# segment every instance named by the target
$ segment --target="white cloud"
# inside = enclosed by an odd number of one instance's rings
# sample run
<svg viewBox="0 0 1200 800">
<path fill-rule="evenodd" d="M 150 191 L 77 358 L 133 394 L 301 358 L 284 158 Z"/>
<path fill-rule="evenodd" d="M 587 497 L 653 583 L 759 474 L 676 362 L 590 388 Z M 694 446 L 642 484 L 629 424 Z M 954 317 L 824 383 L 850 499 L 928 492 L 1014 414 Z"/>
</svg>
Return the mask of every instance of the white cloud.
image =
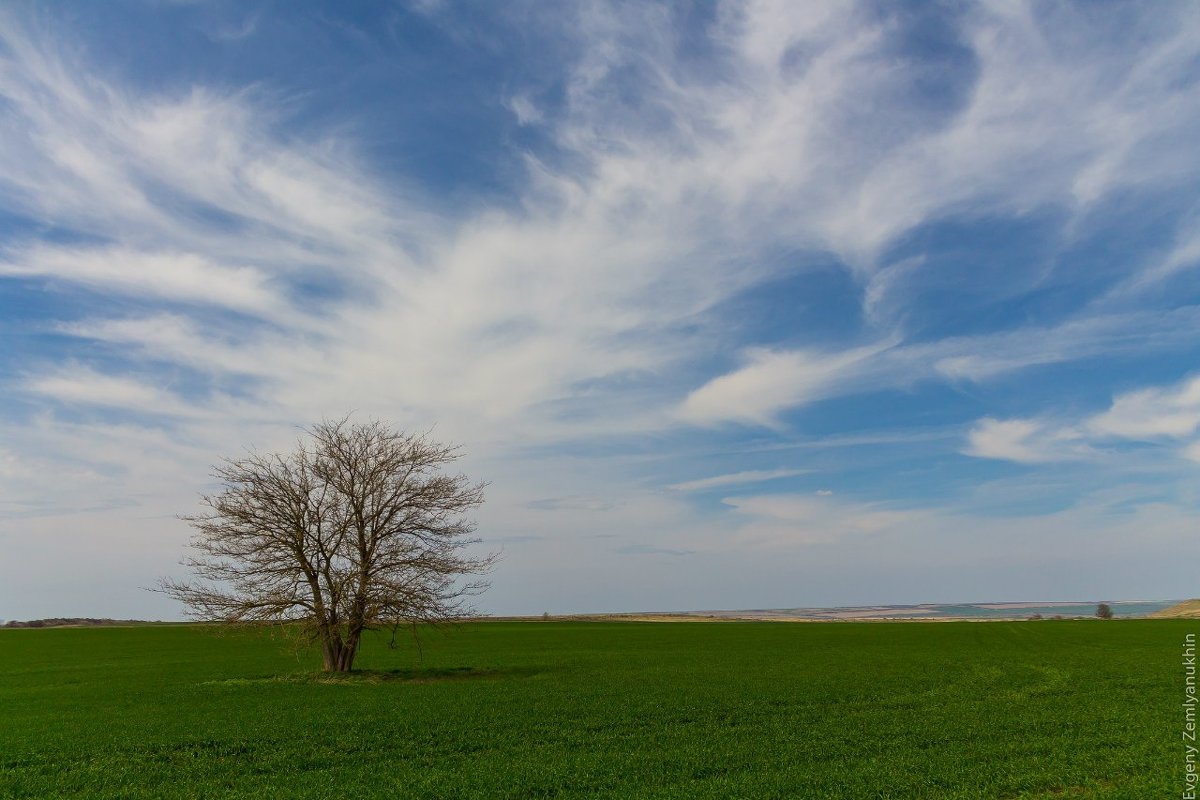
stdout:
<svg viewBox="0 0 1200 800">
<path fill-rule="evenodd" d="M 805 474 L 808 470 L 783 469 L 785 470 L 752 470 L 720 475 L 673 484 L 666 488 L 678 491 L 689 492 L 707 490 L 713 488 L 762 482 Z"/>
<path fill-rule="evenodd" d="M 964 110 L 941 117 L 935 130 L 907 119 L 895 92 L 914 76 L 887 54 L 888 26 L 841 4 L 804 11 L 763 4 L 722 11 L 715 35 L 730 48 L 723 80 L 700 80 L 673 51 L 670 21 L 655 9 L 588 7 L 576 35 L 588 42 L 573 70 L 566 110 L 546 131 L 590 168 L 574 172 L 535 165 L 525 211 L 455 220 L 435 218 L 409 186 L 380 186 L 347 147 L 331 139 L 278 136 L 266 90 L 223 95 L 200 87 L 173 95 L 134 95 L 103 81 L 42 30 L 9 35 L 10 67 L 0 84 L 14 121 L 3 169 L 9 198 L 42 217 L 114 240 L 90 247 L 41 245 L 7 254 L 7 271 L 87 284 L 97 290 L 235 308 L 286 327 L 282 337 L 244 328 L 206 334 L 207 321 L 191 325 L 187 339 L 213 368 L 258 366 L 272 397 L 299 397 L 292 410 L 299 417 L 364 396 L 386 413 L 402 406 L 406 419 L 455 416 L 484 436 L 501 420 L 525 420 L 524 430 L 555 431 L 562 403 L 586 409 L 578 424 L 661 427 L 675 418 L 704 425 L 732 419 L 768 425 L 788 407 L 868 386 L 900 385 L 929 374 L 928 360 L 944 375 L 980 377 L 1078 354 L 1018 352 L 1002 364 L 980 340 L 900 349 L 896 341 L 844 351 L 748 350 L 744 367 L 703 383 L 671 414 L 671 387 L 647 384 L 635 415 L 597 387 L 634 384 L 704 355 L 713 334 L 694 329 L 696 315 L 767 276 L 770 270 L 744 254 L 757 245 L 830 248 L 869 273 L 871 254 L 906 229 L 974 199 L 1028 208 L 1025 183 L 1010 177 L 1012 162 L 1043 175 L 1046 199 L 1070 195 L 1071 167 L 1048 171 L 1057 144 L 1101 154 L 1104 143 L 1052 138 L 1032 151 L 1014 140 L 1013 118 L 1062 127 L 1061 86 L 1100 87 L 1107 53 L 1096 47 L 1058 57 L 1027 18 L 980 9 L 969 17 L 970 37 L 981 57 L 981 86 Z M 74 328 L 196 366 L 180 334 L 174 347 L 100 318 Z M 632 128 L 615 85 L 631 71 L 660 124 Z M 296 282 L 303 268 L 341 287 L 348 297 L 306 298 Z M 865 295 L 875 310 L 909 269 L 880 272 Z M 1162 92 L 1139 98 L 1139 113 L 1160 123 Z M 999 34 L 1046 70 L 1030 70 L 996 43 Z M 278 346 L 299 331 L 303 359 Z M 297 303 L 323 303 L 321 320 Z M 802 70 L 788 60 L 802 49 L 808 54 Z M 880 125 L 897 136 L 882 141 L 871 132 Z M 971 169 L 947 169 L 957 158 Z"/>
<path fill-rule="evenodd" d="M 1069 428 L 1055 428 L 1042 421 L 1023 419 L 1001 420 L 986 418 L 977 423 L 968 434 L 968 445 L 964 452 L 975 457 L 1005 460 L 1030 464 L 1067 460 L 1083 456 L 1087 452 L 1081 446 L 1079 433 Z"/>
<path fill-rule="evenodd" d="M 260 378 L 278 379 L 303 373 L 319 356 L 304 337 L 291 332 L 284 334 L 268 327 L 255 333 L 229 336 L 215 326 L 208 326 L 176 314 L 156 314 L 148 317 L 97 319 L 62 325 L 57 329 L 60 333 L 120 348 L 128 353 L 142 355 L 146 358 L 194 368 L 211 375 L 250 375 Z"/>
<path fill-rule="evenodd" d="M 934 343 L 906 348 L 915 367 L 925 364 L 932 365 L 933 373 L 947 379 L 981 382 L 1030 368 L 1104 356 L 1129 355 L 1188 344 L 1196 325 L 1200 323 L 1200 314 L 1193 306 L 1170 311 L 1136 311 L 1124 313 L 1080 315 L 1049 326 L 1027 326 L 994 334 L 943 339 Z"/>
<path fill-rule="evenodd" d="M 920 381 L 943 380 L 983 382 L 1028 369 L 1101 356 L 1133 354 L 1189 344 L 1200 321 L 1200 310 L 1190 307 L 1168 312 L 1135 312 L 1068 319 L 1056 325 L 904 344 L 898 335 L 871 345 L 837 352 L 752 349 L 743 354 L 748 364 L 715 378 L 690 393 L 677 411 L 677 417 L 687 422 L 707 425 L 731 420 L 773 427 L 778 412 L 857 391 L 908 387 Z"/>
<path fill-rule="evenodd" d="M 1170 388 L 1150 388 L 1124 394 L 1115 398 L 1109 410 L 1088 420 L 1089 428 L 1097 435 L 1132 439 L 1183 438 L 1195 432 L 1200 423 L 1200 376 Z"/>
<path fill-rule="evenodd" d="M 214 304 L 226 308 L 260 313 L 268 317 L 282 312 L 280 299 L 270 289 L 263 274 L 252 267 L 215 264 L 199 254 L 182 252 L 147 252 L 118 247 L 93 248 L 87 249 L 38 246 L 14 252 L 0 262 L 0 276 L 38 276 L 73 282 L 110 292 L 178 301 Z"/>
<path fill-rule="evenodd" d="M 740 546 L 770 549 L 818 544 L 845 543 L 847 539 L 859 539 L 891 534 L 929 516 L 929 512 L 922 510 L 898 510 L 875 504 L 847 502 L 834 499 L 831 495 L 804 495 L 782 494 L 726 498 L 722 502 L 736 511 L 739 518 L 747 520 L 739 525 L 733 544 Z"/>
<path fill-rule="evenodd" d="M 679 411 L 681 419 L 700 424 L 731 420 L 771 426 L 778 411 L 865 389 L 905 388 L 922 380 L 945 379 L 983 382 L 1028 369 L 1095 357 L 1144 353 L 1187 345 L 1193 340 L 1200 313 L 1193 306 L 1166 312 L 1148 311 L 1073 318 L 1053 326 L 1033 327 L 968 337 L 955 337 L 915 344 L 900 344 L 896 339 L 840 353 L 818 354 L 807 351 L 749 351 L 749 365 L 713 379 L 690 394 Z M 1190 411 L 1178 411 L 1174 424 L 1180 424 Z M 1075 457 L 1062 450 L 1060 441 L 1056 458 Z"/>
<path fill-rule="evenodd" d="M 190 414 L 196 412 L 169 392 L 141 381 L 97 373 L 85 367 L 60 369 L 57 373 L 43 375 L 29 380 L 26 384 L 27 390 L 67 404 L 102 406 L 137 411 L 149 414 Z"/>
<path fill-rule="evenodd" d="M 506 104 L 516 118 L 519 125 L 525 126 L 538 124 L 544 120 L 544 116 L 542 112 L 528 96 L 522 95 L 517 95 L 508 99 Z"/>
<path fill-rule="evenodd" d="M 897 54 L 895 22 L 852 4 L 723 4 L 712 32 L 719 61 L 698 72 L 678 49 L 668 12 L 658 5 L 588 3 L 551 35 L 573 37 L 564 106 L 551 115 L 515 86 L 508 105 L 521 124 L 538 124 L 561 159 L 529 162 L 528 184 L 515 187 L 505 209 L 446 209 L 402 179 L 385 184 L 348 138 L 285 126 L 284 102 L 267 88 L 176 87 L 149 93 L 119 84 L 51 29 L 24 23 L 13 10 L 0 16 L 0 204 L 11 213 L 79 235 L 73 242 L 11 236 L 0 256 L 0 275 L 86 289 L 108 299 L 62 329 L 103 349 L 103 359 L 66 365 L 33 354 L 8 390 L 37 409 L 67 409 L 30 428 L 25 419 L 6 422 L 19 465 L 45 450 L 45 463 L 65 464 L 80 453 L 96 453 L 94 499 L 160 493 L 155 508 L 185 509 L 205 464 L 250 442 L 288 444 L 292 423 L 352 409 L 420 428 L 440 419 L 439 436 L 468 442 L 477 458 L 510 481 L 491 523 L 519 537 L 527 525 L 551 542 L 564 534 L 530 503 L 550 496 L 587 512 L 589 530 L 641 530 L 648 546 L 711 553 L 721 532 L 688 539 L 700 521 L 679 502 L 643 496 L 612 474 L 588 485 L 575 465 L 536 481 L 515 474 L 534 460 L 524 449 L 594 436 L 734 421 L 771 425 L 789 408 L 842 394 L 941 379 L 978 381 L 1037 365 L 1113 352 L 1135 352 L 1194 337 L 1196 314 L 1111 316 L 1000 334 L 911 344 L 887 327 L 903 317 L 906 282 L 921 277 L 918 260 L 878 269 L 878 255 L 915 228 L 948 216 L 1022 215 L 1052 205 L 1082 217 L 1120 190 L 1193 180 L 1199 157 L 1192 141 L 1199 89 L 1173 80 L 1196 54 L 1197 18 L 1187 7 L 1162 10 L 1163 28 L 1138 37 L 1131 52 L 1089 32 L 1092 21 L 1068 8 L 1032 13 L 1029 6 L 973 6 L 964 17 L 965 78 L 936 113 L 912 114 L 911 93 L 926 67 Z M 881 330 L 876 344 L 746 348 L 704 313 L 783 270 L 770 256 L 782 252 L 844 259 L 863 285 L 866 311 Z M 884 529 L 897 520 L 887 508 L 831 506 L 821 494 L 790 503 L 748 497 L 730 505 L 783 530 L 802 521 L 800 540 Z M 1079 453 L 1082 444 L 1037 421 L 983 421 L 970 445 L 979 454 L 1037 462 Z M 1182 436 L 1191 412 L 1164 395 L 1117 405 L 1089 433 Z M 166 380 L 181 369 L 221 386 L 236 380 L 238 401 L 216 390 L 183 397 Z M 682 492 L 784 477 L 781 471 L 751 471 L 675 484 Z M 120 429 L 94 421 L 93 406 L 146 415 Z M 62 487 L 49 479 L 21 489 L 30 501 L 58 502 Z M 705 372 L 715 355 L 744 359 L 725 376 Z M 1167 264 L 1190 264 L 1188 240 Z M 632 495 L 611 508 L 587 504 Z"/>
<path fill-rule="evenodd" d="M 888 346 L 874 345 L 830 354 L 796 351 L 751 350 L 747 354 L 748 364 L 730 373 L 717 377 L 689 394 L 678 412 L 683 420 L 700 424 L 708 424 L 732 420 L 767 425 L 774 425 L 774 416 L 782 410 L 828 397 L 837 390 L 839 381 L 858 372 L 858 367 Z"/>
<path fill-rule="evenodd" d="M 1174 245 L 1160 264 L 1143 276 L 1143 280 L 1160 280 L 1177 272 L 1195 267 L 1200 264 L 1200 220 L 1189 218 Z"/>
<path fill-rule="evenodd" d="M 1200 426 L 1200 377 L 1194 377 L 1172 387 L 1152 387 L 1118 395 L 1106 411 L 1085 418 L 1072 425 L 1057 424 L 1044 420 L 1022 419 L 1000 420 L 989 418 L 982 419 L 969 431 L 967 448 L 962 452 L 973 456 L 1033 464 L 1094 456 L 1107 446 L 1131 440 L 1137 441 L 1176 440 L 1192 436 Z M 1195 444 L 1183 448 L 1183 457 L 1193 458 L 1198 452 Z"/>
<path fill-rule="evenodd" d="M 29 474 L 29 469 L 15 453 L 0 446 L 0 477 L 8 479 L 12 479 L 24 476 Z"/>
<path fill-rule="evenodd" d="M 613 507 L 613 503 L 598 497 L 580 496 L 569 496 L 534 500 L 525 505 L 529 508 L 546 511 L 583 511 L 594 512 L 607 511 Z"/>
<path fill-rule="evenodd" d="M 888 322 L 897 313 L 896 309 L 905 307 L 904 302 L 896 297 L 896 289 L 920 270 L 925 261 L 923 257 L 907 258 L 878 270 L 867 282 L 863 291 L 863 311 L 866 318 L 878 324 Z"/>
</svg>

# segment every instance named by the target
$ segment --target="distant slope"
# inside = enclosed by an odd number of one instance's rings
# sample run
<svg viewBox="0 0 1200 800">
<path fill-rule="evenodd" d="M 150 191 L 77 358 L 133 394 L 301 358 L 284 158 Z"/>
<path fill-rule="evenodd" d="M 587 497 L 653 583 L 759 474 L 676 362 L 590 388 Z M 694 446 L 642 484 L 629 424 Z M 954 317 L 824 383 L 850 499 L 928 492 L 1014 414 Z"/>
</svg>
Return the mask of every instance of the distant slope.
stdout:
<svg viewBox="0 0 1200 800">
<path fill-rule="evenodd" d="M 93 618 L 48 618 L 25 621 L 11 620 L 0 626 L 6 628 L 33 628 L 66 627 L 122 626 L 159 624 L 154 622 L 140 620 L 126 620 L 105 618 L 101 619 Z"/>
<path fill-rule="evenodd" d="M 1151 618 L 1200 618 L 1200 599 L 1191 599 L 1170 607 L 1153 613 L 1147 616 Z"/>
</svg>

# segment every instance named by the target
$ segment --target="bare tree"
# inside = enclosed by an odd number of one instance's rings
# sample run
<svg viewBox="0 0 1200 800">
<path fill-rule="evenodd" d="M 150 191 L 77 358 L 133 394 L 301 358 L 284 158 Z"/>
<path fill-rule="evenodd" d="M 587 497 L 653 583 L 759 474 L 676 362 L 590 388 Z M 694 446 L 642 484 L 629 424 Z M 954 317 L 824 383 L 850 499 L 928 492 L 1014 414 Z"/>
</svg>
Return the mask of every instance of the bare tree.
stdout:
<svg viewBox="0 0 1200 800">
<path fill-rule="evenodd" d="M 471 615 L 467 600 L 488 586 L 479 577 L 493 565 L 494 555 L 476 556 L 466 551 L 481 540 L 472 536 L 476 525 L 464 516 L 483 502 L 483 485 L 442 470 L 461 456 L 459 448 L 393 430 L 379 421 L 355 425 L 344 419 L 313 426 L 291 454 L 251 454 L 216 465 L 214 475 L 224 486 L 218 494 L 202 497 L 205 513 L 184 518 L 197 530 L 190 545 L 198 554 L 182 562 L 194 570 L 196 581 L 161 580 L 160 589 L 185 604 L 193 618 L 226 622 L 298 622 L 321 645 L 325 671 L 350 671 L 365 629 L 414 623 L 442 623 Z"/>
<path fill-rule="evenodd" d="M 1113 619 L 1114 614 L 1110 606 L 1104 602 L 1097 605 L 1096 616 L 1101 619 Z"/>
</svg>

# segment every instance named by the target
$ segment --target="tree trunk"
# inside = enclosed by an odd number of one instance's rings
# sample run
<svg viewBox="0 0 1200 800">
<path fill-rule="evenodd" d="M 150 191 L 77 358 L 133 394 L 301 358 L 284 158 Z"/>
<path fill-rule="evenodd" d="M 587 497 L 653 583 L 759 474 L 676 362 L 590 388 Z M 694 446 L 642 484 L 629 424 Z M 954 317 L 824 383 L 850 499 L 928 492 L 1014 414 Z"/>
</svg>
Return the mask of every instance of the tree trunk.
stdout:
<svg viewBox="0 0 1200 800">
<path fill-rule="evenodd" d="M 323 668 L 326 672 L 336 671 L 340 649 L 340 644 L 327 640 L 322 642 Z"/>
<path fill-rule="evenodd" d="M 351 631 L 345 641 L 337 633 L 327 632 L 322 641 L 322 650 L 324 671 L 346 673 L 350 672 L 356 655 L 361 633 L 360 631 Z"/>
<path fill-rule="evenodd" d="M 358 649 L 361 633 L 361 631 L 356 630 L 352 630 L 343 645 L 339 663 L 339 671 L 344 672 L 350 672 Z"/>
</svg>

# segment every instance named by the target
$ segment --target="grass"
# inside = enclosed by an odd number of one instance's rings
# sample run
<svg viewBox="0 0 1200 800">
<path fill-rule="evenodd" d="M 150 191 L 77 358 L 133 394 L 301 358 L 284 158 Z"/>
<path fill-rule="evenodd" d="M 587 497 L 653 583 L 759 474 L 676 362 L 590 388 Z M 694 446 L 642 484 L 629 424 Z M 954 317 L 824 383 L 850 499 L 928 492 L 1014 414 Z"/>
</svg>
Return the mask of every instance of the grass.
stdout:
<svg viewBox="0 0 1200 800">
<path fill-rule="evenodd" d="M 0 631 L 0 797 L 159 798 L 548 798 L 585 797 L 734 798 L 1163 798 L 1179 796 L 1183 785 L 1183 638 L 1200 627 L 1195 620 L 881 624 L 483 622 L 426 639 L 422 659 L 411 647 L 388 651 L 382 637 L 369 641 L 359 660 L 360 673 L 333 679 L 315 672 L 316 656 L 291 654 L 279 640 L 245 631 L 217 636 L 192 626 Z"/>
</svg>

